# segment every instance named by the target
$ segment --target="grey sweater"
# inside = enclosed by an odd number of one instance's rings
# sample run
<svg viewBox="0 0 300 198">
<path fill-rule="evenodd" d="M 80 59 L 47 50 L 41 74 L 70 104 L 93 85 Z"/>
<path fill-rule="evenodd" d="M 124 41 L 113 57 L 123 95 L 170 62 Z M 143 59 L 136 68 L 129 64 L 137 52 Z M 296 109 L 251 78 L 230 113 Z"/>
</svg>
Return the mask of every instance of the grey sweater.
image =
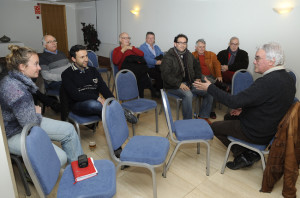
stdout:
<svg viewBox="0 0 300 198">
<path fill-rule="evenodd" d="M 25 125 L 31 123 L 35 124 L 40 125 L 42 118 L 41 114 L 36 114 L 33 98 L 31 93 L 35 93 L 38 88 L 32 80 L 18 71 L 10 71 L 6 77 L 0 82 L 0 101 L 2 112 L 5 128 L 6 134 L 8 138 L 20 133 Z"/>
</svg>

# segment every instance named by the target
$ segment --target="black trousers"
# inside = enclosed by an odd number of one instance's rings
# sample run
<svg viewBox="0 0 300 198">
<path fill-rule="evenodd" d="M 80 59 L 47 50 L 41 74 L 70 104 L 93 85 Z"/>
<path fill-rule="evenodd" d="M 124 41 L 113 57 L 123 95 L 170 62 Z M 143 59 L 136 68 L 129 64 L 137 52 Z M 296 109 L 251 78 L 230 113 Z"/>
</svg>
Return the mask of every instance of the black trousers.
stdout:
<svg viewBox="0 0 300 198">
<path fill-rule="evenodd" d="M 251 143 L 255 143 L 246 136 L 244 134 L 242 131 L 241 125 L 240 121 L 237 116 L 230 116 L 230 114 L 226 114 L 224 117 L 225 121 L 221 121 L 213 122 L 211 126 L 215 136 L 227 147 L 232 142 L 227 139 L 227 136 L 231 136 L 240 139 Z M 248 149 L 238 145 L 233 145 L 231 149 L 233 153 L 234 157 L 235 157 L 248 150 Z M 235 119 L 233 120 L 225 120 L 227 119 Z"/>
<path fill-rule="evenodd" d="M 161 91 L 159 90 L 163 88 L 163 81 L 161 76 L 161 72 L 159 68 L 159 66 L 154 67 L 156 68 L 150 68 L 148 69 L 148 73 L 150 77 L 151 78 L 155 80 L 155 90 L 159 92 Z"/>
</svg>

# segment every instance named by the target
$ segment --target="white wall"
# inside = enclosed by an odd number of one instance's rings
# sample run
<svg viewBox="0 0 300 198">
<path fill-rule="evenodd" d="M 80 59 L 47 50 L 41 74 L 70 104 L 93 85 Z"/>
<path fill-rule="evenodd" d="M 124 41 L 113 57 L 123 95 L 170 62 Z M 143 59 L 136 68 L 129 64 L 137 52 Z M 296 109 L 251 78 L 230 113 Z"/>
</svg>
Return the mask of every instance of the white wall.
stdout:
<svg viewBox="0 0 300 198">
<path fill-rule="evenodd" d="M 36 20 L 36 16 L 41 16 L 34 13 L 34 6 L 38 3 L 33 1 L 11 0 L 1 0 L 0 5 L 0 38 L 4 35 L 10 37 L 12 41 L 21 41 L 27 46 L 37 50 L 38 52 L 42 52 L 43 48 L 41 43 L 42 35 L 43 37 L 41 18 L 37 19 Z M 68 42 L 69 47 L 77 43 L 76 18 L 76 8 L 74 3 L 59 3 L 66 6 L 66 10 Z M 39 2 L 42 3 L 48 3 L 46 2 Z"/>
</svg>

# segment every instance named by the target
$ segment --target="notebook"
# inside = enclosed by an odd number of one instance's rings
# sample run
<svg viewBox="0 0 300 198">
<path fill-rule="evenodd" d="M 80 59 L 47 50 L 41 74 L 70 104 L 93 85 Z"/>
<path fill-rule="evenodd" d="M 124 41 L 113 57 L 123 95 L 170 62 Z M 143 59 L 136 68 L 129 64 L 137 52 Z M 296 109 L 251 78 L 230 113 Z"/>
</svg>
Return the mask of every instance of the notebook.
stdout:
<svg viewBox="0 0 300 198">
<path fill-rule="evenodd" d="M 77 182 L 90 178 L 97 175 L 98 173 L 98 172 L 95 166 L 94 167 L 94 162 L 92 158 L 88 158 L 88 166 L 84 168 L 80 168 L 78 165 L 78 161 L 75 161 L 71 162 L 71 165 L 75 181 L 74 184 Z"/>
</svg>

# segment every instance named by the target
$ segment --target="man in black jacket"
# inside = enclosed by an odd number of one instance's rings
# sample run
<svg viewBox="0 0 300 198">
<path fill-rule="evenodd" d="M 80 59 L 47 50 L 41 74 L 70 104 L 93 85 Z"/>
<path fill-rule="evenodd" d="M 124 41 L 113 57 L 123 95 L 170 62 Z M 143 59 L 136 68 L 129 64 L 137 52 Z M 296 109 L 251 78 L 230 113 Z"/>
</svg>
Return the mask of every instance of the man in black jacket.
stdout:
<svg viewBox="0 0 300 198">
<path fill-rule="evenodd" d="M 237 120 L 226 120 L 212 123 L 212 128 L 216 137 L 227 147 L 230 142 L 226 136 L 232 136 L 250 143 L 265 145 L 269 143 L 276 133 L 278 124 L 284 116 L 293 102 L 296 90 L 294 79 L 288 74 L 283 66 L 284 62 L 284 53 L 279 44 L 275 43 L 268 43 L 258 48 L 256 53 L 254 62 L 255 68 L 255 72 L 264 75 L 257 79 L 250 87 L 236 95 L 231 95 L 219 89 L 208 81 L 204 83 L 199 82 L 195 82 L 194 85 L 197 89 L 206 90 L 210 94 L 218 101 L 233 109 L 231 115 L 239 116 Z M 249 166 L 260 159 L 258 154 L 243 147 L 235 145 L 231 149 L 235 158 L 233 162 L 228 162 L 226 166 L 234 170 Z"/>
<path fill-rule="evenodd" d="M 218 59 L 221 64 L 221 68 L 223 80 L 223 82 L 227 83 L 231 83 L 232 78 L 235 72 L 236 71 L 242 69 L 247 69 L 249 64 L 249 60 L 247 52 L 239 48 L 239 39 L 236 37 L 232 37 L 229 43 L 229 47 L 225 50 L 220 51 L 217 56 Z"/>
<path fill-rule="evenodd" d="M 87 66 L 88 62 L 88 59 L 86 47 L 79 45 L 74 45 L 70 50 L 70 55 L 74 63 L 62 73 L 62 84 L 63 88 L 68 96 L 70 109 L 75 113 L 79 115 L 99 115 L 101 118 L 102 106 L 106 98 L 114 97 L 100 75 L 96 68 Z"/>
</svg>

